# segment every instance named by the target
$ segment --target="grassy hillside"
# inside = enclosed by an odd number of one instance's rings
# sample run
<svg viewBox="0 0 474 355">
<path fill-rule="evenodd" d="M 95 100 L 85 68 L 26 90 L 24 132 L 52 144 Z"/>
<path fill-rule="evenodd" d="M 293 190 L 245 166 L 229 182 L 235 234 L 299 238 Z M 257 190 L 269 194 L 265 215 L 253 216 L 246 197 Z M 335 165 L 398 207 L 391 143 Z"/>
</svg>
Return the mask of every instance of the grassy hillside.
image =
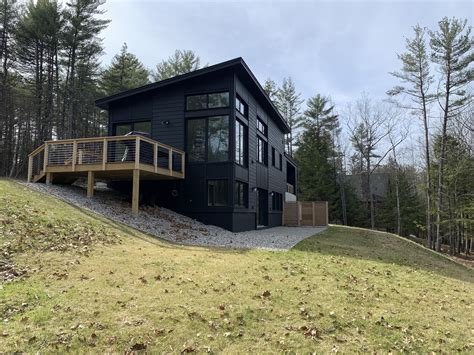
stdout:
<svg viewBox="0 0 474 355">
<path fill-rule="evenodd" d="M 306 240 L 289 252 L 227 250 L 177 246 L 157 240 L 118 224 L 113 223 L 11 182 L 0 180 L 0 243 L 3 255 L 20 270 L 26 269 L 26 275 L 15 282 L 3 283 L 0 290 L 0 349 L 7 351 L 109 351 L 120 352 L 134 350 L 177 352 L 208 351 L 244 352 L 305 351 L 363 351 L 472 352 L 474 348 L 473 327 L 474 276 L 472 270 L 392 235 L 342 227 L 331 227 L 325 233 Z"/>
</svg>

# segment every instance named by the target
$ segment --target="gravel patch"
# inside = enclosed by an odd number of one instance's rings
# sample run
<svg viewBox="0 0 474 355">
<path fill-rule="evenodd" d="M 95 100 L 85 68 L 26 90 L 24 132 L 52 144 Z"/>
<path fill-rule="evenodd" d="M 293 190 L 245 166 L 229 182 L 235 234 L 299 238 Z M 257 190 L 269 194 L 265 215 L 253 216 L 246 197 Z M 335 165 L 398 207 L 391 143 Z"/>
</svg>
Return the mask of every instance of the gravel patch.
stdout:
<svg viewBox="0 0 474 355">
<path fill-rule="evenodd" d="M 78 185 L 49 185 L 37 183 L 24 184 L 31 188 L 54 196 L 69 203 L 92 211 L 115 221 L 120 222 L 144 232 L 172 242 L 187 245 L 250 249 L 255 248 L 273 250 L 289 250 L 300 241 L 323 231 L 326 227 L 277 227 L 237 233 L 233 233 L 219 227 L 205 224 L 162 207 L 140 206 L 140 213 L 136 216 L 132 215 L 129 198 L 105 187 L 96 186 L 93 198 L 87 199 L 84 186 Z"/>
</svg>

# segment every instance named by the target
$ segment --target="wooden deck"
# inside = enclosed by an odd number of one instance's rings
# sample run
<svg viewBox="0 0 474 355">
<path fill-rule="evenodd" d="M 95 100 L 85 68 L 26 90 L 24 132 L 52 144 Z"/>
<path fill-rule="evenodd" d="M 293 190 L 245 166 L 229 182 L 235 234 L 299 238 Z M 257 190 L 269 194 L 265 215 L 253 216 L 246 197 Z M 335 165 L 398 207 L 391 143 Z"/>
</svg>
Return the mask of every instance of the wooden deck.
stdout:
<svg viewBox="0 0 474 355">
<path fill-rule="evenodd" d="M 66 183 L 75 181 L 78 177 L 88 177 L 88 188 L 87 193 L 88 197 L 92 197 L 95 178 L 113 181 L 121 181 L 128 180 L 133 181 L 132 206 L 132 211 L 138 214 L 139 180 L 185 179 L 185 155 L 183 151 L 142 136 L 112 136 L 108 137 L 85 138 L 53 141 L 47 141 L 29 155 L 28 174 L 28 182 Z"/>
</svg>

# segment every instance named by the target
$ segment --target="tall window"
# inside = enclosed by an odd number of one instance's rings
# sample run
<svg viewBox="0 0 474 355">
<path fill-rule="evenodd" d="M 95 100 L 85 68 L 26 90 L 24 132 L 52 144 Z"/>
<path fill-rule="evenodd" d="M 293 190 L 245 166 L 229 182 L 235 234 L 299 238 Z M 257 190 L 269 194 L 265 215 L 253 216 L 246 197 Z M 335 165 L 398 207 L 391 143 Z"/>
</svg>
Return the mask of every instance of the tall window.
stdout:
<svg viewBox="0 0 474 355">
<path fill-rule="evenodd" d="M 227 161 L 229 154 L 229 116 L 213 116 L 208 118 L 190 119 L 187 122 L 187 144 L 188 160 L 192 162 L 200 161 L 202 162 L 206 161 L 210 162 Z"/>
<path fill-rule="evenodd" d="M 187 159 L 190 161 L 204 161 L 206 156 L 205 154 L 206 150 L 206 119 L 193 119 L 187 121 Z"/>
<path fill-rule="evenodd" d="M 235 129 L 235 162 L 240 165 L 247 167 L 248 145 L 248 138 L 247 127 L 242 123 L 238 120 L 236 120 Z"/>
<path fill-rule="evenodd" d="M 219 92 L 221 93 L 204 94 L 194 95 L 190 95 L 186 97 L 186 110 L 190 111 L 194 110 L 198 110 L 229 107 L 229 92 Z"/>
<path fill-rule="evenodd" d="M 265 136 L 267 136 L 267 126 L 261 119 L 257 117 L 257 130 Z"/>
<path fill-rule="evenodd" d="M 214 117 L 208 117 L 208 161 L 213 162 L 220 161 L 224 161 L 228 160 L 229 150 L 229 116 L 216 116 Z"/>
<path fill-rule="evenodd" d="M 282 155 L 276 151 L 276 150 L 273 146 L 272 148 L 272 166 L 273 166 L 277 169 L 281 170 L 282 168 Z"/>
<path fill-rule="evenodd" d="M 240 113 L 245 117 L 247 116 L 248 109 L 247 105 L 240 97 L 236 96 L 236 102 L 235 100 L 236 110 Z"/>
<path fill-rule="evenodd" d="M 282 209 L 283 199 L 283 195 L 279 193 L 275 192 L 272 192 L 272 209 L 276 211 L 281 211 Z"/>
<path fill-rule="evenodd" d="M 267 144 L 262 138 L 258 137 L 257 138 L 257 161 L 260 163 L 267 165 Z"/>
<path fill-rule="evenodd" d="M 235 181 L 235 206 L 240 207 L 247 208 L 248 206 L 248 184 L 239 181 Z"/>
<path fill-rule="evenodd" d="M 228 206 L 228 197 L 227 180 L 208 180 L 208 206 Z"/>
</svg>

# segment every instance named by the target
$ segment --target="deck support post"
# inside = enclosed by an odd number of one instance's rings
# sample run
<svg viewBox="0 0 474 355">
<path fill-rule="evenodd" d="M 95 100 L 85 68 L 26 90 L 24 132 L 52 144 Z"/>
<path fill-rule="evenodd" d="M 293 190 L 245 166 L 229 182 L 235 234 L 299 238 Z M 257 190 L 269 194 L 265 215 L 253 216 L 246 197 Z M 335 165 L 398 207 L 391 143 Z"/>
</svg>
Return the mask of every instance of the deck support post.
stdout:
<svg viewBox="0 0 474 355">
<path fill-rule="evenodd" d="M 32 176 L 33 162 L 33 157 L 31 156 L 29 156 L 28 161 L 28 170 L 27 181 L 29 184 L 32 180 Z"/>
<path fill-rule="evenodd" d="M 46 183 L 47 185 L 51 185 L 52 184 L 53 174 L 51 172 L 47 172 L 46 175 Z"/>
<path fill-rule="evenodd" d="M 137 215 L 139 211 L 139 194 L 140 174 L 140 170 L 138 169 L 134 169 L 133 172 L 133 177 L 132 198 L 132 214 Z"/>
<path fill-rule="evenodd" d="M 94 193 L 95 177 L 95 173 L 92 171 L 88 171 L 87 186 L 87 197 L 89 198 L 93 197 Z"/>
<path fill-rule="evenodd" d="M 316 222 L 315 221 L 316 216 L 315 213 L 315 203 L 313 200 L 312 205 L 312 226 L 314 227 Z"/>
</svg>

